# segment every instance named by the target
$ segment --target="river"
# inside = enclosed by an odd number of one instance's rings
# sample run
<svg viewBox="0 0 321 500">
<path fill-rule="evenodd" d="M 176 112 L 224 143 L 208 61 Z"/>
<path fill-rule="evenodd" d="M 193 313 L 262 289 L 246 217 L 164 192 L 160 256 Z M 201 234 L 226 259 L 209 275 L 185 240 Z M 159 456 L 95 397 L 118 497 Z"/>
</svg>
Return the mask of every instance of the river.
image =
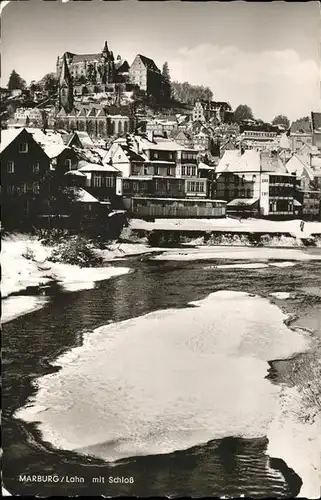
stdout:
<svg viewBox="0 0 321 500">
<path fill-rule="evenodd" d="M 3 437 L 3 482 L 11 494 L 49 496 L 53 495 L 208 496 L 293 497 L 299 493 L 302 482 L 299 472 L 280 457 L 269 457 L 269 427 L 277 412 L 280 388 L 288 379 L 295 361 L 319 349 L 316 332 L 320 324 L 320 306 L 321 270 L 316 262 L 304 261 L 276 265 L 272 262 L 246 264 L 229 260 L 174 262 L 135 258 L 125 261 L 133 272 L 110 280 L 97 283 L 94 289 L 69 292 L 55 286 L 47 289 L 48 301 L 43 308 L 5 324 L 3 328 Z M 21 482 L 20 475 L 51 475 L 76 477 L 75 483 Z M 297 315 L 297 326 L 309 328 L 310 332 L 287 326 L 285 311 Z M 133 478 L 133 483 L 110 483 L 108 477 Z"/>
</svg>

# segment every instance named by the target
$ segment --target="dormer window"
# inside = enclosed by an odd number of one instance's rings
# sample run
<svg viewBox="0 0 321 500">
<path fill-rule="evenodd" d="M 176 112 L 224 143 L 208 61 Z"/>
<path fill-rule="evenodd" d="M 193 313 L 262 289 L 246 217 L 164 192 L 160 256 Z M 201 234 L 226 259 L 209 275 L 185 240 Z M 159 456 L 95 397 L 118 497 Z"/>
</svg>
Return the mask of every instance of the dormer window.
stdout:
<svg viewBox="0 0 321 500">
<path fill-rule="evenodd" d="M 19 153 L 27 153 L 28 151 L 28 143 L 26 142 L 22 143 L 20 143 L 19 146 Z"/>
</svg>

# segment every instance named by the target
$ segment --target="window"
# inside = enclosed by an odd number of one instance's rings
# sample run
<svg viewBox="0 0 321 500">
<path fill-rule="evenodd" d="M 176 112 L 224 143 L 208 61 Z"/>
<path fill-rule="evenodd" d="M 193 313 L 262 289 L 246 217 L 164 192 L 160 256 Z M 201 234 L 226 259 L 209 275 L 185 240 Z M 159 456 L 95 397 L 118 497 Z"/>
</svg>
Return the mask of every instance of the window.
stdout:
<svg viewBox="0 0 321 500">
<path fill-rule="evenodd" d="M 189 166 L 186 167 L 187 176 L 190 176 L 191 174 L 191 167 Z"/>
<path fill-rule="evenodd" d="M 115 181 L 114 177 L 106 177 L 105 180 L 105 185 L 106 187 L 110 187 L 110 188 L 115 186 Z"/>
<path fill-rule="evenodd" d="M 15 190 L 14 186 L 10 184 L 8 184 L 7 187 L 6 192 L 7 190 L 7 194 L 14 194 Z"/>
<path fill-rule="evenodd" d="M 169 167 L 167 167 L 167 176 L 171 176 L 171 168 Z"/>
<path fill-rule="evenodd" d="M 34 194 L 39 194 L 40 190 L 40 187 L 38 182 L 34 182 L 32 186 L 32 190 Z"/>
<path fill-rule="evenodd" d="M 71 168 L 72 164 L 71 159 L 65 159 L 64 165 L 65 163 L 65 166 L 69 169 L 67 170 L 71 170 Z"/>
<path fill-rule="evenodd" d="M 127 190 L 130 188 L 130 183 L 127 181 L 123 181 L 123 187 L 126 191 Z"/>
<path fill-rule="evenodd" d="M 19 153 L 27 153 L 28 151 L 28 145 L 25 141 L 25 143 L 20 143 L 19 146 Z"/>
<path fill-rule="evenodd" d="M 95 174 L 93 178 L 93 187 L 101 187 L 102 185 L 102 177 L 99 175 Z"/>
<path fill-rule="evenodd" d="M 191 168 L 191 175 L 194 176 L 196 175 L 196 167 L 194 166 L 192 167 Z"/>
<path fill-rule="evenodd" d="M 157 159 L 158 159 L 158 152 L 154 152 L 154 158 Z"/>
<path fill-rule="evenodd" d="M 144 167 L 144 175 L 148 175 L 148 168 L 146 167 Z"/>
<path fill-rule="evenodd" d="M 155 172 L 155 175 L 159 175 L 159 167 L 155 167 L 155 171 L 154 169 Z"/>
<path fill-rule="evenodd" d="M 40 165 L 38 161 L 37 163 L 33 164 L 32 169 L 33 173 L 39 173 L 40 167 Z"/>
<path fill-rule="evenodd" d="M 7 166 L 7 173 L 14 173 L 14 161 L 8 161 Z"/>
</svg>

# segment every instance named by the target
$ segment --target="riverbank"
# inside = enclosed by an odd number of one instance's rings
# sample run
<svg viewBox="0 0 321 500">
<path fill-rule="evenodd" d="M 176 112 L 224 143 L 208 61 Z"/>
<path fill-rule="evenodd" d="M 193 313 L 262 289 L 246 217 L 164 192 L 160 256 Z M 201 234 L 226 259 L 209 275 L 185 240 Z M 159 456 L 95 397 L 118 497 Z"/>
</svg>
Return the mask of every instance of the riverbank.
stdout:
<svg viewBox="0 0 321 500">
<path fill-rule="evenodd" d="M 234 233 L 244 233 L 289 234 L 296 238 L 308 238 L 312 235 L 321 235 L 321 222 L 305 222 L 303 225 L 303 231 L 301 228 L 302 220 L 274 221 L 265 219 L 237 218 L 226 217 L 221 219 L 157 219 L 153 222 L 147 222 L 141 219 L 132 219 L 129 226 L 131 230 L 140 231 L 167 230 L 188 231 Z"/>
<path fill-rule="evenodd" d="M 15 234 L 2 239 L 1 261 L 2 273 L 1 287 L 2 303 L 2 324 L 21 315 L 37 310 L 45 305 L 47 299 L 43 296 L 33 297 L 23 295 L 23 291 L 32 288 L 43 288 L 54 282 L 61 284 L 65 290 L 74 291 L 92 288 L 96 282 L 109 279 L 131 271 L 126 267 L 113 267 L 107 264 L 102 267 L 82 267 L 78 265 L 66 264 L 59 262 L 50 262 L 50 256 L 55 249 L 54 245 L 46 246 L 37 238 L 21 234 Z"/>
</svg>

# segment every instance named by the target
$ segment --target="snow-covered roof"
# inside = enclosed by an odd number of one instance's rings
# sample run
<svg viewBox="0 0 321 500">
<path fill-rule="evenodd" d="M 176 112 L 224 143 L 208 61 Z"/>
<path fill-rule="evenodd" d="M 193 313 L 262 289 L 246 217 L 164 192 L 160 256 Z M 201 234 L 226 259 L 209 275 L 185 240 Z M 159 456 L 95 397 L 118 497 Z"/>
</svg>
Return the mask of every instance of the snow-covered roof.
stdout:
<svg viewBox="0 0 321 500">
<path fill-rule="evenodd" d="M 77 202 L 88 203 L 99 203 L 99 200 L 98 200 L 85 190 L 82 188 L 74 188 L 75 195 L 77 199 L 76 200 Z"/>
<path fill-rule="evenodd" d="M 108 164 L 101 165 L 96 163 L 92 163 L 84 161 L 79 161 L 80 168 L 78 168 L 78 171 L 83 172 L 108 172 L 119 173 L 119 170 L 113 166 Z"/>
<path fill-rule="evenodd" d="M 58 156 L 65 150 L 69 150 L 71 149 L 64 145 L 54 144 L 45 144 L 43 148 L 48 157 L 52 159 L 57 157 Z"/>
<path fill-rule="evenodd" d="M 198 165 L 198 167 L 199 169 L 210 170 L 214 171 L 215 169 L 215 167 L 204 164 L 206 163 L 200 162 Z"/>
<path fill-rule="evenodd" d="M 64 146 L 64 143 L 61 134 L 53 131 L 46 131 L 46 133 L 44 133 L 42 129 L 36 128 L 26 128 L 26 129 L 33 137 L 35 141 L 42 145 L 46 145 L 57 144 Z"/>
<path fill-rule="evenodd" d="M 92 140 L 88 134 L 87 132 L 78 131 L 76 132 L 81 142 L 84 147 L 90 147 L 94 146 L 94 144 Z"/>
<path fill-rule="evenodd" d="M 5 129 L 1 131 L 1 137 L 0 152 L 2 152 L 19 136 L 24 129 L 22 128 L 17 129 L 13 128 L 9 128 L 11 129 Z"/>
<path fill-rule="evenodd" d="M 271 172 L 286 173 L 286 170 L 280 158 L 262 154 L 260 151 L 251 150 L 247 150 L 242 153 L 238 150 L 227 150 L 219 162 L 216 168 L 216 173 L 221 173 L 228 172 L 233 173 L 244 172 L 242 173 L 251 172 Z"/>
<path fill-rule="evenodd" d="M 242 198 L 238 199 L 234 199 L 228 203 L 227 204 L 228 207 L 235 206 L 252 206 L 256 203 L 258 202 L 258 198 L 244 199 L 246 198 Z"/>
<path fill-rule="evenodd" d="M 71 171 L 67 171 L 64 175 L 69 175 L 82 177 L 86 177 L 87 176 L 83 173 L 77 170 L 69 170 Z"/>
<path fill-rule="evenodd" d="M 180 144 L 171 140 L 160 140 L 157 138 L 155 138 L 155 144 L 152 143 L 147 146 L 146 149 L 156 150 L 169 151 L 180 151 L 191 150 L 187 148 L 186 148 Z"/>
</svg>

